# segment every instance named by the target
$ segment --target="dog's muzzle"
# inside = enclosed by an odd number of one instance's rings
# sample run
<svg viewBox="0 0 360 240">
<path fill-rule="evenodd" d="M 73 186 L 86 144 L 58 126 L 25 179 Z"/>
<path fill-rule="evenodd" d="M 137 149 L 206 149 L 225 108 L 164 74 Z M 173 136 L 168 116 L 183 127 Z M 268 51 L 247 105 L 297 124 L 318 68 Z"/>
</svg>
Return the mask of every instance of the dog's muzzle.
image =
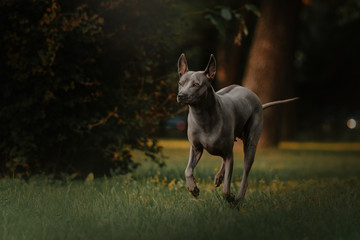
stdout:
<svg viewBox="0 0 360 240">
<path fill-rule="evenodd" d="M 180 103 L 184 103 L 182 104 L 186 103 L 186 101 L 188 97 L 187 95 L 183 93 L 179 93 L 177 96 L 177 102 Z"/>
</svg>

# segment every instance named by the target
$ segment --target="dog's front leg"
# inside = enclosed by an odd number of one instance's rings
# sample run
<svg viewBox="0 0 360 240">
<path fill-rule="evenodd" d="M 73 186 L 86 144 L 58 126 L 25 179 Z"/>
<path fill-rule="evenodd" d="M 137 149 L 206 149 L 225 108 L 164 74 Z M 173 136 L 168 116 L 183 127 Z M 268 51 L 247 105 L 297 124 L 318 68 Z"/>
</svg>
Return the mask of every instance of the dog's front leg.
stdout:
<svg viewBox="0 0 360 240">
<path fill-rule="evenodd" d="M 203 152 L 203 149 L 197 149 L 196 147 L 192 146 L 190 148 L 189 159 L 187 167 L 185 171 L 186 183 L 187 188 L 195 198 L 196 197 L 199 195 L 199 189 L 197 188 L 195 179 L 193 175 L 194 168 L 195 168 L 200 159 Z"/>
<path fill-rule="evenodd" d="M 220 169 L 216 175 L 214 181 L 214 185 L 215 187 L 219 187 L 221 184 L 223 180 L 224 176 L 225 168 L 225 164 L 223 159 Z"/>
<path fill-rule="evenodd" d="M 230 194 L 230 188 L 231 180 L 233 169 L 233 153 L 231 153 L 231 154 L 223 159 L 224 163 L 225 174 L 224 177 L 223 196 L 230 202 L 234 200 L 234 196 Z"/>
</svg>

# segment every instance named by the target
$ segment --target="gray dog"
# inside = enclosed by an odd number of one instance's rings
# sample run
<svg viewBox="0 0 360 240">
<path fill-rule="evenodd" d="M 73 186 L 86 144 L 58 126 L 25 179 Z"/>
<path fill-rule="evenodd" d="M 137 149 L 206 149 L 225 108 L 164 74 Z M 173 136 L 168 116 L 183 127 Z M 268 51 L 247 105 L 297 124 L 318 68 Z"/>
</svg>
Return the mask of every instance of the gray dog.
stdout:
<svg viewBox="0 0 360 240">
<path fill-rule="evenodd" d="M 212 54 L 205 71 L 189 71 L 185 56 L 183 53 L 178 60 L 179 88 L 177 100 L 180 103 L 189 105 L 188 123 L 188 139 L 191 145 L 188 164 L 185 173 L 187 189 L 196 197 L 199 195 L 199 190 L 196 185 L 195 179 L 193 175 L 193 171 L 200 159 L 204 149 L 213 155 L 219 156 L 223 159 L 221 167 L 215 177 L 214 184 L 217 188 L 224 179 L 223 196 L 229 201 L 234 201 L 235 205 L 239 204 L 245 195 L 248 183 L 248 176 L 253 163 L 258 142 L 261 134 L 263 122 L 263 109 L 275 105 L 296 100 L 296 98 L 273 102 L 262 105 L 257 95 L 248 89 L 237 85 L 232 85 L 215 92 L 211 84 L 216 72 L 216 61 Z M 233 147 L 236 137 L 242 139 L 244 146 L 244 163 L 243 174 L 240 188 L 238 194 L 235 199 L 230 195 L 230 185 L 233 168 Z"/>
</svg>

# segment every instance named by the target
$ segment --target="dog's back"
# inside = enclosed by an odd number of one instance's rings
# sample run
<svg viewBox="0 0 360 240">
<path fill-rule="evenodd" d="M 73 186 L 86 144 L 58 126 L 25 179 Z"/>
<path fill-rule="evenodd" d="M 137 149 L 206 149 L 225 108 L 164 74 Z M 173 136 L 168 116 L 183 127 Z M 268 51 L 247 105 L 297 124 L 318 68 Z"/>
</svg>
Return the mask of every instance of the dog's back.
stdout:
<svg viewBox="0 0 360 240">
<path fill-rule="evenodd" d="M 217 91 L 216 93 L 220 96 L 226 96 L 230 98 L 235 102 L 242 102 L 244 101 L 249 103 L 255 107 L 262 106 L 261 102 L 257 95 L 249 89 L 241 86 L 239 85 L 235 85 L 235 84 L 223 88 Z"/>
<path fill-rule="evenodd" d="M 262 105 L 260 100 L 254 92 L 247 88 L 237 85 L 231 85 L 216 92 L 223 104 L 223 108 L 229 110 L 233 112 L 233 121 L 236 121 L 235 128 L 235 136 L 240 137 L 242 130 L 246 123 L 254 114 L 258 114 L 262 115 Z"/>
</svg>

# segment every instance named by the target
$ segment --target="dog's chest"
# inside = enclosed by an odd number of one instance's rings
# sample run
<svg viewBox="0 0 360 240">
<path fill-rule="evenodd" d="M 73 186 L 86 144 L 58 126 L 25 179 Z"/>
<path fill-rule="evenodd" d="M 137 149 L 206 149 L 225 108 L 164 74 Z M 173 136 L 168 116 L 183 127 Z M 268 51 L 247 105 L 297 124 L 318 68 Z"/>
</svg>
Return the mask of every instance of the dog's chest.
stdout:
<svg viewBox="0 0 360 240">
<path fill-rule="evenodd" d="M 202 141 L 202 145 L 206 151 L 213 155 L 220 156 L 224 155 L 224 151 L 223 144 L 219 142 L 218 144 L 206 141 Z"/>
<path fill-rule="evenodd" d="M 232 152 L 233 142 L 229 137 L 227 137 L 219 135 L 207 134 L 203 133 L 199 135 L 196 135 L 196 138 L 191 140 L 189 138 L 190 142 L 193 142 L 195 146 L 197 145 L 201 145 L 206 151 L 213 155 L 218 156 L 224 156 L 231 152 Z"/>
<path fill-rule="evenodd" d="M 218 111 L 214 110 L 209 116 L 204 114 L 199 116 L 194 116 L 190 113 L 188 117 L 188 136 L 189 140 L 193 146 L 198 146 L 207 150 L 210 154 L 220 156 L 224 156 L 228 154 L 232 151 L 234 136 L 234 121 L 226 121 L 231 119 L 231 116 L 227 116 L 224 112 Z"/>
</svg>

